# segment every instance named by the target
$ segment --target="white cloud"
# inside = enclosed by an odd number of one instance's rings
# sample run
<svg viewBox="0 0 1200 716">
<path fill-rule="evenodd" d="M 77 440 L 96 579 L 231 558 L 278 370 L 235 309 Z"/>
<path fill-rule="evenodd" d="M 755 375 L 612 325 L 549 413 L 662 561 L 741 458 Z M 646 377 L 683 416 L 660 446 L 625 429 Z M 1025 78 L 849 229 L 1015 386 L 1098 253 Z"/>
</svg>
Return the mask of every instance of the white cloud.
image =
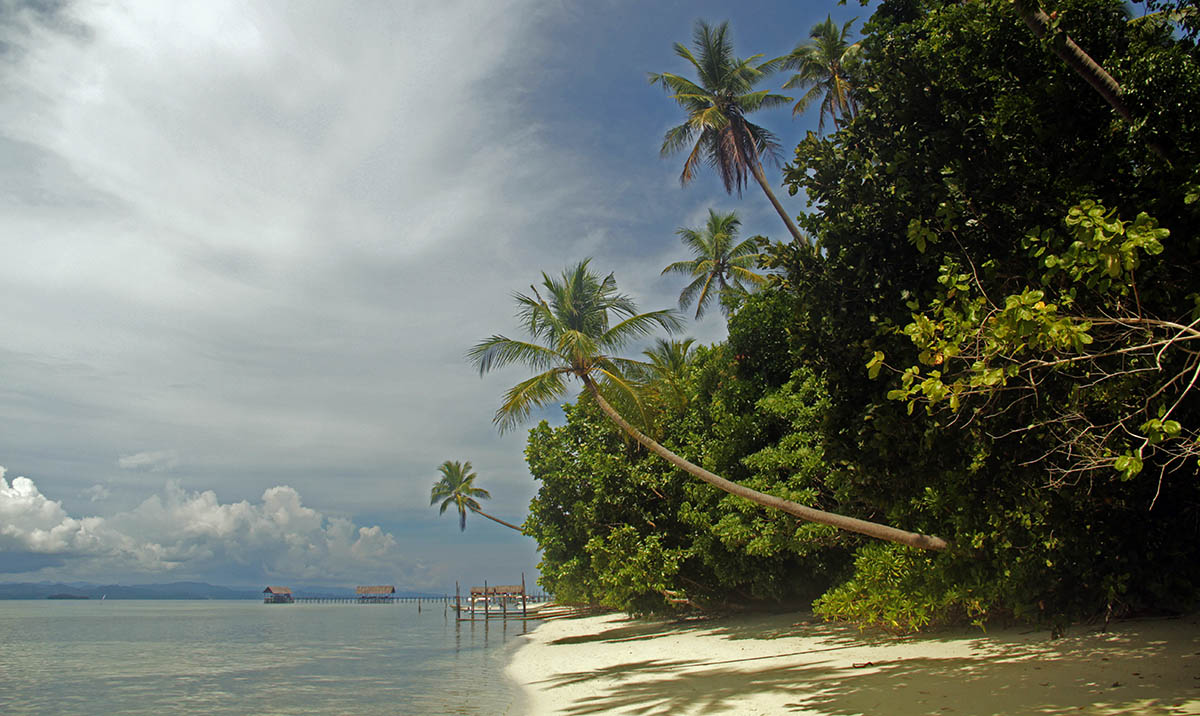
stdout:
<svg viewBox="0 0 1200 716">
<path fill-rule="evenodd" d="M 46 497 L 28 477 L 16 477 L 9 483 L 0 469 L 0 560 L 5 552 L 63 556 L 68 562 L 67 570 L 73 576 L 126 574 L 186 576 L 233 575 L 242 580 L 286 578 L 316 582 L 376 578 L 420 585 L 427 570 L 401 553 L 397 540 L 378 526 L 359 527 L 344 518 L 330 517 L 303 505 L 299 492 L 285 485 L 267 489 L 259 502 L 221 503 L 213 491 L 192 492 L 172 483 L 131 510 L 108 517 L 71 517 L 59 502 Z"/>
<path fill-rule="evenodd" d="M 116 464 L 121 468 L 128 470 L 165 471 L 178 466 L 180 457 L 177 452 L 169 450 L 167 451 L 147 451 L 119 457 Z"/>
<path fill-rule="evenodd" d="M 516 331 L 510 294 L 589 255 L 647 310 L 674 304 L 680 287 L 657 274 L 680 255 L 674 229 L 708 206 L 702 181 L 683 191 L 675 180 L 681 158 L 662 163 L 656 154 L 662 127 L 679 122 L 677 108 L 645 79 L 645 70 L 671 69 L 670 41 L 686 38 L 694 7 L 664 3 L 547 3 L 536 0 L 315 3 L 263 0 L 164 3 L 160 0 L 68 0 L 21 4 L 0 23 L 0 331 L 0 453 L 54 489 L 72 513 L 128 508 L 175 474 L 224 498 L 206 504 L 203 492 L 159 492 L 159 503 L 101 520 L 131 540 L 125 562 L 201 564 L 203 558 L 258 569 L 209 530 L 226 529 L 278 564 L 310 569 L 312 553 L 365 558 L 386 549 L 386 535 L 325 518 L 312 550 L 268 530 L 266 488 L 286 484 L 330 515 L 367 514 L 396 533 L 427 541 L 413 553 L 446 553 L 446 570 L 490 567 L 507 553 L 531 568 L 537 559 L 532 542 L 462 550 L 450 519 L 432 528 L 425 497 L 443 459 L 473 460 L 494 496 L 493 510 L 519 522 L 536 487 L 523 462 L 520 430 L 500 438 L 489 421 L 503 391 L 523 377 L 516 369 L 480 380 L 463 359 L 464 350 L 490 333 Z M 137 532 L 156 510 L 191 521 L 188 541 Z M 738 207 L 779 233 L 763 199 L 750 191 Z M 717 311 L 696 329 L 703 340 L 723 332 Z M 102 503 L 87 491 L 98 482 L 112 491 Z M 303 523 L 302 511 L 277 505 L 273 509 Z"/>
</svg>

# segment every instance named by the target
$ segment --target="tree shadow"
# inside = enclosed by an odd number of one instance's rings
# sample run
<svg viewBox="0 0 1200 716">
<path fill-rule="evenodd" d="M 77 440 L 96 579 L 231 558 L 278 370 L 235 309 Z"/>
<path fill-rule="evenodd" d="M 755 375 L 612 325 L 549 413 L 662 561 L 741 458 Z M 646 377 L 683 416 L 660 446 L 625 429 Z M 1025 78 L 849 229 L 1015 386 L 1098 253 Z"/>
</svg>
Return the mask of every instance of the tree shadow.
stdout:
<svg viewBox="0 0 1200 716">
<path fill-rule="evenodd" d="M 645 640 L 697 631 L 705 631 L 729 639 L 774 639 L 800 636 L 858 644 L 892 642 L 903 638 L 876 631 L 865 631 L 843 625 L 826 623 L 804 613 L 792 613 L 780 614 L 767 613 L 749 616 L 704 616 L 670 620 L 658 619 L 643 619 L 628 617 L 610 622 L 615 625 L 591 634 L 564 637 L 548 642 L 553 645 L 599 642 L 614 643 Z"/>
<path fill-rule="evenodd" d="M 650 659 L 557 675 L 540 683 L 550 689 L 594 681 L 598 695 L 559 705 L 563 713 L 580 716 L 610 712 L 651 716 L 690 713 L 732 713 L 756 694 L 768 695 L 791 712 L 829 716 L 855 716 L 859 714 L 993 716 L 1004 714 L 1179 715 L 1200 713 L 1200 619 L 1194 617 L 1177 623 L 1118 625 L 1111 634 L 1089 629 L 1052 642 L 1042 633 L 1007 631 L 991 635 L 960 631 L 903 639 L 832 625 L 801 624 L 784 617 L 682 626 L 685 631 L 703 628 L 722 639 L 780 639 L 796 635 L 798 650 L 741 658 Z M 596 635 L 600 641 L 652 640 L 680 633 L 680 625 L 659 624 L 637 633 L 637 625 L 623 625 Z M 941 646 L 947 657 L 931 657 Z M 843 652 L 861 647 L 861 654 Z"/>
</svg>

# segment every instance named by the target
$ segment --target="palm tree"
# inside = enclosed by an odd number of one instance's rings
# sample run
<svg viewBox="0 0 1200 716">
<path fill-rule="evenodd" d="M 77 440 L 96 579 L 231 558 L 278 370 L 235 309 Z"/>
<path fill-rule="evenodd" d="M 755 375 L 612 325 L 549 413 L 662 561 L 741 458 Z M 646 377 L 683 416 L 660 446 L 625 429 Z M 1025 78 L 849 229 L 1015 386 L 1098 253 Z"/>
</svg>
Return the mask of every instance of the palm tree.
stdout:
<svg viewBox="0 0 1200 716">
<path fill-rule="evenodd" d="M 659 327 L 672 331 L 680 322 L 671 310 L 639 313 L 631 299 L 618 293 L 612 274 L 602 280 L 588 270 L 586 260 L 564 272 L 560 281 L 543 274 L 543 286 L 550 298 L 546 301 L 535 288 L 532 296 L 517 294 L 518 316 L 533 341 L 520 341 L 494 334 L 468 351 L 468 358 L 484 373 L 518 362 L 540 372 L 509 390 L 493 419 L 503 432 L 527 416 L 533 406 L 542 406 L 566 393 L 566 378 L 575 377 L 608 418 L 647 449 L 695 477 L 730 494 L 812 521 L 865 535 L 925 549 L 939 550 L 947 548 L 946 540 L 819 510 L 757 491 L 725 479 L 678 456 L 631 425 L 604 399 L 604 391 L 618 389 L 631 395 L 635 389 L 623 376 L 623 366 L 646 368 L 644 364 L 604 353 L 621 347 Z"/>
<path fill-rule="evenodd" d="M 753 271 L 761 257 L 754 239 L 736 240 L 740 222 L 735 212 L 722 214 L 710 209 L 707 224 L 700 230 L 680 228 L 677 233 L 696 258 L 690 261 L 675 262 L 664 269 L 662 275 L 669 273 L 686 273 L 694 279 L 680 294 L 679 305 L 684 310 L 694 299 L 697 305 L 695 319 L 699 320 L 714 296 L 712 289 L 715 283 L 718 293 L 723 298 L 735 292 L 747 293 L 749 284 L 761 284 L 767 279 Z M 728 303 L 721 306 L 728 315 Z"/>
<path fill-rule="evenodd" d="M 446 460 L 438 469 L 442 476 L 434 485 L 431 492 L 431 506 L 441 500 L 439 514 L 443 514 L 451 504 L 456 505 L 459 513 L 460 530 L 465 532 L 467 509 L 493 521 L 517 531 L 524 533 L 522 528 L 490 515 L 483 511 L 476 499 L 490 499 L 489 491 L 473 486 L 478 474 L 473 472 L 471 463 Z"/>
<path fill-rule="evenodd" d="M 696 353 L 693 347 L 694 339 L 690 338 L 681 341 L 657 338 L 654 345 L 643 353 L 648 362 L 645 372 L 647 387 L 658 395 L 663 403 L 680 410 L 686 407 L 691 398 L 685 381 L 687 370 Z"/>
<path fill-rule="evenodd" d="M 797 45 L 782 63 L 784 68 L 798 71 L 784 86 L 785 89 L 796 88 L 809 90 L 794 104 L 793 115 L 801 114 L 819 97 L 821 98 L 818 130 L 823 132 L 826 113 L 834 119 L 835 127 L 855 115 L 857 110 L 853 95 L 854 88 L 851 76 L 859 57 L 859 44 L 846 41 L 854 19 L 847 22 L 839 29 L 828 15 L 827 20 L 814 26 L 810 32 L 810 43 Z"/>
<path fill-rule="evenodd" d="M 696 68 L 698 82 L 670 73 L 649 73 L 649 82 L 662 86 L 687 114 L 686 122 L 667 131 L 661 149 L 662 156 L 671 155 L 686 147 L 691 147 L 680 178 L 685 185 L 694 178 L 703 160 L 718 170 L 727 192 L 741 191 L 750 175 L 754 177 L 797 242 L 808 243 L 777 199 L 763 173 L 761 156 L 778 156 L 779 143 L 771 132 L 747 120 L 745 115 L 760 109 L 781 106 L 791 101 L 789 97 L 752 89 L 755 85 L 777 69 L 780 58 L 756 64 L 762 54 L 743 59 L 735 58 L 728 34 L 728 23 L 724 22 L 714 28 L 702 20 L 697 22 L 694 38 L 695 54 L 681 43 L 674 43 L 675 53 Z"/>
</svg>

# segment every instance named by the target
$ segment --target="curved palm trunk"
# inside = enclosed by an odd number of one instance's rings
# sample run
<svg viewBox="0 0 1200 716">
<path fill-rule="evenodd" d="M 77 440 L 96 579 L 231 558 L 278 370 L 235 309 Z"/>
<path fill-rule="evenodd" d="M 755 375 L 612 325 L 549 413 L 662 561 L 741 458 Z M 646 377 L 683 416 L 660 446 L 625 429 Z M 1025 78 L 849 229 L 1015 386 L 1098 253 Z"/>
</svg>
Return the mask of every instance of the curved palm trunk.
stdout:
<svg viewBox="0 0 1200 716">
<path fill-rule="evenodd" d="M 796 241 L 807 245 L 811 244 L 795 225 L 792 219 L 781 205 L 767 181 L 757 156 L 754 156 L 750 164 L 751 171 L 758 183 Z"/>
<path fill-rule="evenodd" d="M 625 420 L 604 400 L 594 382 L 588 376 L 583 377 L 584 384 L 605 414 L 615 423 L 646 448 L 680 469 L 697 478 L 726 492 L 764 506 L 774 508 L 805 520 L 827 525 L 879 539 L 928 550 L 940 551 L 948 547 L 947 541 L 939 537 L 919 534 L 867 521 L 814 509 L 794 502 L 760 492 L 725 479 L 682 458 L 639 431 Z"/>
<path fill-rule="evenodd" d="M 524 534 L 526 533 L 522 528 L 495 517 L 477 508 L 470 508 L 474 512 L 497 523 Z"/>
<path fill-rule="evenodd" d="M 1128 123 L 1134 124 L 1134 117 L 1121 98 L 1122 89 L 1119 83 L 1069 36 L 1065 32 L 1055 34 L 1050 43 L 1052 50 L 1070 68 L 1079 75 Z M 1042 9 L 1038 0 L 1013 0 L 1013 4 L 1025 23 L 1037 38 L 1044 39 L 1051 33 L 1051 19 Z M 1148 141 L 1147 146 L 1155 154 L 1170 163 L 1166 150 L 1157 143 Z"/>
<path fill-rule="evenodd" d="M 1065 33 L 1059 33 L 1051 43 L 1052 50 L 1074 71 L 1086 80 L 1110 105 L 1118 114 L 1128 122 L 1133 123 L 1132 114 L 1120 99 L 1121 87 L 1114 78 L 1097 63 Z M 1050 31 L 1050 18 L 1041 8 L 1037 0 L 1014 0 L 1014 6 L 1026 24 L 1038 39 L 1043 39 Z"/>
</svg>

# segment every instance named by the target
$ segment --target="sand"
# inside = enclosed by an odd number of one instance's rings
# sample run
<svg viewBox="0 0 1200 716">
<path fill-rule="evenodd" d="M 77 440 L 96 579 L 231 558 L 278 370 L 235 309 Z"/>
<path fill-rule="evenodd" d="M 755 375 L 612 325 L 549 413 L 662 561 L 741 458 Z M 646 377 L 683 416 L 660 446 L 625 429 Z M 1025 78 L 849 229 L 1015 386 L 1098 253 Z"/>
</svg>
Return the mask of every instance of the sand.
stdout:
<svg viewBox="0 0 1200 716">
<path fill-rule="evenodd" d="M 1054 641 L 1047 631 L 1025 628 L 941 630 L 915 637 L 898 637 L 831 624 L 798 614 L 687 621 L 642 621 L 611 613 L 598 616 L 564 616 L 542 623 L 517 650 L 507 672 L 524 690 L 526 711 L 530 716 L 604 714 L 672 715 L 693 714 L 766 714 L 902 716 L 941 714 L 984 716 L 1003 714 L 1200 715 L 1200 616 L 1115 622 L 1103 633 L 1100 626 L 1076 626 Z"/>
</svg>

